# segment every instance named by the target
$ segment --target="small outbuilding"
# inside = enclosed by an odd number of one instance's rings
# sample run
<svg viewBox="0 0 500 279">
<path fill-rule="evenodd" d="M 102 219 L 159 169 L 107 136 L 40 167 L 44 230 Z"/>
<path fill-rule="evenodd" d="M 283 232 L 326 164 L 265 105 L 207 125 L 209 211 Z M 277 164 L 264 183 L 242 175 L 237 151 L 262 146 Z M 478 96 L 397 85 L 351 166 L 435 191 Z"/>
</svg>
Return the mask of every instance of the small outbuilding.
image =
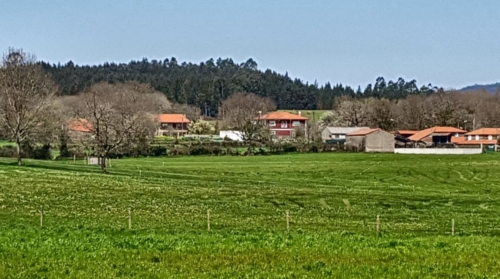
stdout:
<svg viewBox="0 0 500 279">
<path fill-rule="evenodd" d="M 366 129 L 360 130 L 350 133 L 346 135 L 346 147 L 359 151 L 368 152 L 394 152 L 395 143 L 395 139 L 393 134 L 378 128 L 376 129 Z"/>
<path fill-rule="evenodd" d="M 325 127 L 321 133 L 321 135 L 323 142 L 335 141 L 338 142 L 345 142 L 346 135 L 353 132 L 366 129 L 369 129 L 369 127 L 332 127 L 328 126 L 330 127 Z"/>
</svg>

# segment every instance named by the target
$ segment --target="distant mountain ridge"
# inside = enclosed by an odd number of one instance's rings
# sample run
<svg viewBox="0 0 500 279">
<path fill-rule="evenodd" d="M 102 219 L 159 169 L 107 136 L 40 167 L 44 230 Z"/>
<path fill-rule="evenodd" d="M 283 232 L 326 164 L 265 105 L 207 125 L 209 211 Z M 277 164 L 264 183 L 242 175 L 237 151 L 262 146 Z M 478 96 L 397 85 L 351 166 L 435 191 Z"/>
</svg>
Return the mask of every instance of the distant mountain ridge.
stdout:
<svg viewBox="0 0 500 279">
<path fill-rule="evenodd" d="M 486 90 L 492 94 L 493 94 L 497 93 L 500 89 L 500 82 L 493 84 L 482 85 L 474 84 L 476 85 L 467 86 L 461 89 L 460 91 L 464 91 L 479 90 L 483 89 Z"/>
</svg>

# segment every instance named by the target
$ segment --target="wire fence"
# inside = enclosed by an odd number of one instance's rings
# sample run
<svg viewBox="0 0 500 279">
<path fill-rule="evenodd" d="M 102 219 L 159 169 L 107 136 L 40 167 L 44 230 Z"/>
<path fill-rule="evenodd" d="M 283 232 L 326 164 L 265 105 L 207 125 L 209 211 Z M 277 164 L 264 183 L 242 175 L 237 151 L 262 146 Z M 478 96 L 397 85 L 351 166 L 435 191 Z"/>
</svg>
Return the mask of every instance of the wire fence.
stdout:
<svg viewBox="0 0 500 279">
<path fill-rule="evenodd" d="M 0 225 L 5 227 L 20 225 L 32 227 L 38 226 L 45 229 L 65 227 L 77 228 L 146 230 L 203 231 L 218 231 L 225 232 L 230 231 L 305 232 L 337 232 L 343 234 L 378 235 L 392 235 L 407 234 L 417 236 L 462 236 L 469 235 L 492 236 L 500 236 L 500 222 L 493 218 L 489 219 L 467 218 L 462 216 L 446 218 L 442 216 L 436 219 L 415 217 L 405 218 L 388 214 L 375 214 L 371 216 L 347 216 L 322 214 L 318 215 L 313 215 L 299 211 L 281 210 L 272 215 L 255 212 L 251 210 L 239 215 L 209 209 L 193 208 L 189 210 L 151 211 L 144 208 L 115 208 L 109 212 L 64 212 L 63 208 L 52 207 L 44 205 L 36 209 L 32 207 L 22 215 L 18 210 L 15 214 L 3 212 L 0 216 Z"/>
</svg>

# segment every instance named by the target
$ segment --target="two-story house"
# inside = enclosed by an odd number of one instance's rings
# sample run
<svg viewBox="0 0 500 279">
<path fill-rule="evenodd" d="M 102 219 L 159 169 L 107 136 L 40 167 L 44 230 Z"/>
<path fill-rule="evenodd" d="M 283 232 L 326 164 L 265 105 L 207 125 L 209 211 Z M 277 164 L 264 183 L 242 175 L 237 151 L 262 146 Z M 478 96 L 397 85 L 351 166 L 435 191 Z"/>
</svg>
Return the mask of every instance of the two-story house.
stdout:
<svg viewBox="0 0 500 279">
<path fill-rule="evenodd" d="M 496 148 L 498 144 L 498 140 L 500 139 L 500 128 L 482 128 L 470 132 L 465 134 L 464 139 L 456 144 L 458 145 L 465 146 L 487 146 Z"/>
<path fill-rule="evenodd" d="M 269 128 L 272 135 L 278 137 L 294 137 L 296 129 L 302 129 L 307 137 L 307 126 L 308 118 L 301 115 L 300 111 L 298 115 L 287 112 L 278 111 L 274 112 L 271 112 L 267 114 L 257 117 L 257 121 L 261 121 L 263 124 Z"/>
<path fill-rule="evenodd" d="M 190 121 L 184 114 L 161 114 L 157 116 L 160 123 L 160 126 L 157 133 L 158 135 L 179 136 L 187 134 Z"/>
</svg>

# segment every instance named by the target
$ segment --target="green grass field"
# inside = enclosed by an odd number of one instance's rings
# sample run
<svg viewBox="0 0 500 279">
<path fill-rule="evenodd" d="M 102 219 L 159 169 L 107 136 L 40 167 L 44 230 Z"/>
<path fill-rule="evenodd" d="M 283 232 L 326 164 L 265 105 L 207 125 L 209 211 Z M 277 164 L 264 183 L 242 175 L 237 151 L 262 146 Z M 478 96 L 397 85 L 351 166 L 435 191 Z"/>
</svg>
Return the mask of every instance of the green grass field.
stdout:
<svg viewBox="0 0 500 279">
<path fill-rule="evenodd" d="M 16 167 L 12 159 L 0 159 L 0 278 L 350 278 L 498 278 L 500 253 L 500 156 L 495 154 L 468 156 L 416 156 L 389 154 L 338 154 L 331 153 L 238 157 L 180 157 L 113 160 L 110 174 L 104 175 L 95 167 L 69 161 L 26 161 L 26 166 Z M 40 228 L 39 208 L 44 205 L 44 227 Z M 128 208 L 133 209 L 132 230 L 128 229 Z M 211 230 L 207 232 L 207 209 L 211 212 Z M 376 233 L 376 215 L 381 219 L 380 236 Z M 286 210 L 290 215 L 290 230 L 286 230 Z M 455 221 L 455 236 L 451 235 L 451 219 Z"/>
<path fill-rule="evenodd" d="M 329 110 L 302 110 L 301 112 L 303 116 L 308 117 L 310 121 L 314 122 L 318 122 L 320 120 L 322 115 Z M 295 114 L 298 114 L 299 110 L 281 110 L 279 111 L 284 111 Z"/>
</svg>

